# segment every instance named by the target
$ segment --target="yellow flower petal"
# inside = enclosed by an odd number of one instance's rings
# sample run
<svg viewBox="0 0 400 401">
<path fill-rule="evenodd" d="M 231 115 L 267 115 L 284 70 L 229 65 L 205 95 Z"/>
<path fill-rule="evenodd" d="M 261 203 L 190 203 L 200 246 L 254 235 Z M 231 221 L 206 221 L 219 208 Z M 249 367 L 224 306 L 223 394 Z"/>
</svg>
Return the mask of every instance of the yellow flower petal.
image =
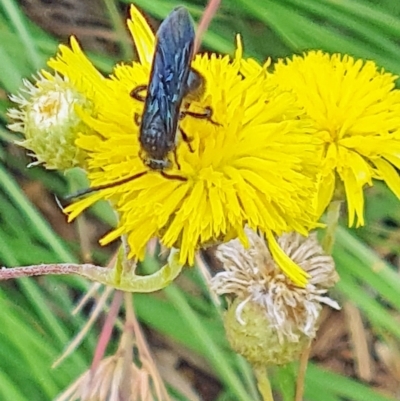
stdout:
<svg viewBox="0 0 400 401">
<path fill-rule="evenodd" d="M 365 185 L 372 185 L 372 178 L 384 177 L 389 186 L 398 195 L 396 181 L 386 162 L 393 163 L 397 168 L 400 164 L 400 139 L 397 134 L 400 129 L 400 91 L 395 88 L 396 76 L 378 69 L 373 61 L 356 60 L 349 56 L 337 54 L 331 55 L 318 51 L 312 51 L 302 56 L 295 56 L 291 59 L 279 60 L 270 79 L 283 89 L 295 94 L 299 104 L 311 120 L 316 131 L 315 135 L 321 140 L 320 151 L 322 155 L 322 177 L 318 205 L 319 210 L 329 203 L 327 198 L 334 195 L 331 185 L 334 181 L 334 172 L 337 172 L 345 187 L 349 212 L 349 226 L 355 223 L 361 226 L 364 222 L 363 216 L 364 200 L 362 192 Z"/>
<path fill-rule="evenodd" d="M 364 206 L 364 199 L 362 187 L 357 184 L 357 180 L 352 170 L 350 169 L 346 169 L 341 172 L 341 177 L 344 183 L 346 195 L 348 206 L 348 212 L 349 226 L 353 225 L 355 221 L 355 217 L 357 217 L 356 227 L 364 225 L 364 218 L 363 214 Z"/>
<path fill-rule="evenodd" d="M 99 200 L 103 198 L 104 194 L 98 193 L 97 194 L 93 194 L 93 196 L 86 198 L 74 203 L 74 204 L 69 206 L 65 209 L 64 210 L 68 215 L 68 222 L 72 221 L 80 214 L 86 209 L 92 205 Z"/>
<path fill-rule="evenodd" d="M 130 12 L 131 18 L 128 22 L 128 26 L 137 50 L 139 61 L 140 63 L 145 64 L 146 63 L 151 64 L 153 57 L 155 42 L 155 37 L 150 27 L 147 22 L 143 16 L 135 6 L 131 5 Z"/>
<path fill-rule="evenodd" d="M 295 283 L 302 287 L 306 286 L 309 275 L 302 269 L 291 259 L 287 255 L 280 247 L 277 241 L 271 232 L 266 231 L 266 237 L 268 242 L 268 246 L 271 253 L 274 261 L 278 264 L 288 277 Z"/>
<path fill-rule="evenodd" d="M 81 49 L 75 37 L 70 37 L 70 48 L 64 45 L 59 45 L 59 52 L 55 58 L 51 58 L 48 62 L 48 66 L 52 68 L 63 76 L 68 78 L 77 90 L 86 94 L 88 98 L 94 98 L 98 91 L 104 93 L 103 89 L 106 81 L 105 77 L 98 71 L 84 54 Z M 85 70 L 84 74 L 80 73 Z"/>
<path fill-rule="evenodd" d="M 335 174 L 332 170 L 326 175 L 321 175 L 319 178 L 318 193 L 317 204 L 316 208 L 318 217 L 322 216 L 326 208 L 331 201 L 334 193 L 335 187 Z"/>
<path fill-rule="evenodd" d="M 385 181 L 388 186 L 395 195 L 400 198 L 400 179 L 398 171 L 393 167 L 390 163 L 383 159 L 377 159 L 372 161 L 379 171 L 383 180 Z"/>
</svg>

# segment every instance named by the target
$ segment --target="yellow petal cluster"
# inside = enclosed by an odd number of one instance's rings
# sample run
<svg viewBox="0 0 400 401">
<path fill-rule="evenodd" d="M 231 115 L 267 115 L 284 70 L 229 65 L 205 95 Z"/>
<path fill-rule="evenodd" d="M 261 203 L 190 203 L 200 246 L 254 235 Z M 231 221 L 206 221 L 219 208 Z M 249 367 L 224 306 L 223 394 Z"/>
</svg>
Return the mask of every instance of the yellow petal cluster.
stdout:
<svg viewBox="0 0 400 401">
<path fill-rule="evenodd" d="M 281 60 L 276 64 L 271 79 L 282 88 L 296 95 L 299 103 L 313 123 L 317 136 L 323 141 L 320 150 L 323 163 L 319 180 L 318 203 L 318 215 L 322 214 L 334 195 L 334 190 L 343 186 L 348 205 L 349 225 L 363 225 L 364 196 L 363 191 L 364 187 L 373 185 L 373 179 L 384 180 L 393 192 L 400 198 L 400 179 L 395 168 L 400 168 L 400 91 L 395 88 L 396 76 L 379 69 L 373 61 L 356 60 L 350 56 L 337 54 L 329 55 L 319 51 L 312 51 L 302 56 L 295 56 L 291 59 Z"/>
<path fill-rule="evenodd" d="M 85 56 L 73 38 L 70 47 L 61 46 L 59 54 L 48 63 L 57 72 L 76 84 L 96 106 L 96 115 L 78 110 L 82 119 L 96 133 L 92 135 L 82 134 L 75 144 L 86 152 L 88 176 L 93 187 L 108 185 L 143 172 L 141 177 L 99 191 L 68 207 L 67 211 L 71 220 L 100 198 L 111 200 L 120 217 L 119 226 L 100 241 L 105 244 L 123 235 L 127 237 L 131 256 L 143 258 L 147 242 L 153 237 L 158 237 L 164 246 L 180 248 L 180 261 L 193 264 L 196 249 L 238 237 L 246 244 L 245 225 L 264 233 L 283 269 L 294 282 L 303 286 L 308 276 L 281 251 L 275 239 L 276 235 L 293 230 L 305 234 L 315 226 L 315 178 L 317 170 L 316 145 L 309 121 L 297 117 L 301 112 L 292 94 L 278 89 L 275 84 L 269 84 L 264 70 L 245 77 L 241 74 L 241 51 L 237 52 L 235 57 L 211 55 L 197 55 L 191 66 L 204 77 L 205 86 L 200 98 L 184 103 L 190 111 L 201 113 L 208 107 L 213 111 L 212 121 L 186 116 L 180 121 L 180 127 L 191 139 L 190 146 L 178 136 L 176 159 L 166 177 L 144 165 L 140 157 L 139 129 L 133 116 L 143 114 L 143 102 L 132 98 L 130 92 L 138 86 L 148 84 L 155 38 L 144 19 L 133 7 L 129 26 L 138 49 L 139 62 L 117 66 L 109 78 L 102 77 Z"/>
</svg>

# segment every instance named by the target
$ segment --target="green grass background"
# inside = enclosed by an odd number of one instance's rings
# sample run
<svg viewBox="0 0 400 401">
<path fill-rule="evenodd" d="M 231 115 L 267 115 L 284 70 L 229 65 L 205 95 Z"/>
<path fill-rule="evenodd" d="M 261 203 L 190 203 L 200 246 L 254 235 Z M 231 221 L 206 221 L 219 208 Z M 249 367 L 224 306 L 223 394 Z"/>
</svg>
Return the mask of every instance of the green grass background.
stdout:
<svg viewBox="0 0 400 401">
<path fill-rule="evenodd" d="M 400 1 L 349 0 L 341 1 L 317 0 L 223 0 L 221 8 L 204 38 L 204 46 L 210 50 L 233 53 L 235 34 L 241 33 L 247 55 L 262 61 L 269 56 L 275 59 L 311 49 L 345 53 L 373 61 L 389 71 L 400 75 Z M 54 172 L 47 172 L 40 168 L 26 169 L 27 160 L 9 149 L 15 135 L 7 131 L 6 109 L 10 106 L 5 94 L 17 92 L 23 80 L 44 66 L 47 59 L 56 53 L 58 41 L 33 24 L 22 12 L 17 0 L 1 0 L 0 8 L 0 264 L 9 267 L 46 262 L 79 261 L 79 246 L 58 236 L 20 188 L 18 182 L 40 181 L 49 192 L 62 195 L 70 191 L 70 179 Z M 0 284 L 0 401 L 49 401 L 89 366 L 98 334 L 97 328 L 90 332 L 80 348 L 57 369 L 51 369 L 51 365 L 84 323 L 85 315 L 70 316 L 78 295 L 88 287 L 87 281 L 73 278 L 47 277 L 39 279 L 24 279 Z M 375 251 L 385 249 L 392 262 L 398 262 L 399 202 L 382 184 L 378 183 L 367 191 L 366 228 L 351 231 L 343 226 L 339 229 L 334 254 L 341 280 L 333 295 L 342 302 L 351 300 L 361 311 L 366 323 L 372 332 L 398 352 L 400 336 L 400 326 L 394 317 L 400 314 L 400 279 L 395 267 L 380 258 Z M 190 271 L 187 277 L 201 290 L 194 296 L 173 285 L 164 291 L 165 300 L 149 295 L 136 295 L 135 304 L 139 318 L 149 326 L 205 358 L 222 384 L 219 400 L 257 401 L 254 381 L 246 363 L 229 350 L 218 313 L 213 307 L 197 271 Z M 393 399 L 376 393 L 366 384 L 324 370 L 312 364 L 308 368 L 305 399 L 312 401 L 381 401 Z M 179 2 L 166 0 L 139 0 L 134 3 L 156 19 L 162 19 L 178 4 L 186 5 L 197 21 L 204 8 L 204 1 Z M 112 58 L 104 54 L 90 54 L 92 59 L 106 74 L 115 62 L 132 58 L 132 45 L 121 36 L 120 56 Z M 275 373 L 273 385 L 284 401 L 292 400 L 293 368 L 287 368 Z M 124 22 L 116 13 L 117 6 L 128 7 L 129 1 L 117 2 L 103 0 L 117 33 L 124 31 Z M 93 211 L 99 220 L 112 223 L 113 217 L 109 208 L 103 205 Z M 99 252 L 96 259 L 105 262 L 105 252 Z M 174 392 L 181 401 L 185 398 Z M 148 260 L 146 264 L 153 265 L 154 261 Z"/>
</svg>

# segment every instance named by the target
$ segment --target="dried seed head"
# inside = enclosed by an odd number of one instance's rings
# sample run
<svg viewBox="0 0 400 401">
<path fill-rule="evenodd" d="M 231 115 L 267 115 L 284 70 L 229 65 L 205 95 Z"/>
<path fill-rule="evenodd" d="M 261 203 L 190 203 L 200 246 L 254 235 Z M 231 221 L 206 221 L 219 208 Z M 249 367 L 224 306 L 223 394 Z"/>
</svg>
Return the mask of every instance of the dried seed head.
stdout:
<svg viewBox="0 0 400 401">
<path fill-rule="evenodd" d="M 131 362 L 129 366 L 124 366 L 124 359 L 115 355 L 102 360 L 97 370 L 93 373 L 89 370 L 85 372 L 82 376 L 61 395 L 55 401 L 73 401 L 77 400 L 84 401 L 89 401 L 93 400 L 102 401 L 119 401 L 126 400 L 128 401 L 141 400 L 138 396 L 138 389 L 143 387 L 143 383 L 148 383 L 146 377 L 140 369 Z M 153 397 L 149 397 L 142 400 L 153 401 Z M 122 398 L 127 396 L 129 398 Z"/>
<path fill-rule="evenodd" d="M 217 274 L 212 280 L 212 288 L 218 294 L 228 294 L 233 298 L 225 317 L 225 325 L 228 337 L 233 348 L 254 364 L 283 364 L 296 359 L 315 336 L 318 326 L 318 319 L 323 303 L 335 308 L 339 308 L 338 304 L 326 295 L 328 288 L 333 286 L 338 279 L 332 257 L 325 255 L 314 233 L 307 238 L 295 233 L 282 235 L 278 240 L 279 245 L 287 255 L 311 276 L 305 288 L 296 287 L 281 271 L 272 257 L 265 240 L 247 228 L 246 232 L 250 245 L 247 250 L 237 239 L 218 247 L 217 256 L 223 264 L 225 271 Z"/>
<path fill-rule="evenodd" d="M 105 358 L 101 361 L 95 371 L 89 370 L 85 372 L 54 401 L 148 401 L 171 401 L 163 390 L 163 383 L 159 382 L 160 378 L 155 372 L 151 362 L 145 355 L 141 355 L 139 349 L 139 361 L 138 365 L 132 361 L 134 349 L 132 345 L 132 340 L 129 333 L 124 332 L 119 349 L 115 355 Z"/>
</svg>

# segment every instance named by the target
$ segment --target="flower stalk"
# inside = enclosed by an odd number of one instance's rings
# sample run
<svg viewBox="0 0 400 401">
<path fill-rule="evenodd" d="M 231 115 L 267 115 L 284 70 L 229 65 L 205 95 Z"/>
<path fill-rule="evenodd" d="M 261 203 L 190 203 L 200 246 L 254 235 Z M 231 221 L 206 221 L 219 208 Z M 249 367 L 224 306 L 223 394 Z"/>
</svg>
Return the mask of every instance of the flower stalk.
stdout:
<svg viewBox="0 0 400 401">
<path fill-rule="evenodd" d="M 339 221 L 341 208 L 343 201 L 339 200 L 332 200 L 328 206 L 326 213 L 326 228 L 324 231 L 323 239 L 321 244 L 326 254 L 331 255 L 333 250 L 335 240 L 335 236 Z"/>
<path fill-rule="evenodd" d="M 24 277 L 29 277 L 43 275 L 78 275 L 101 284 L 108 285 L 122 291 L 147 293 L 157 291 L 169 285 L 179 274 L 184 266 L 179 261 L 179 255 L 177 250 L 172 250 L 169 257 L 166 265 L 154 273 L 146 276 L 137 275 L 132 271 L 122 270 L 119 257 L 115 268 L 97 266 L 92 264 L 45 264 L 11 268 L 0 268 L 0 281 Z"/>
<path fill-rule="evenodd" d="M 257 382 L 257 386 L 261 395 L 263 399 L 263 401 L 274 401 L 272 390 L 267 370 L 265 366 L 255 365 L 257 366 L 253 366 L 253 371 L 255 375 Z"/>
<path fill-rule="evenodd" d="M 324 303 L 338 310 L 339 305 L 326 295 L 328 289 L 335 284 L 338 279 L 332 257 L 324 253 L 315 234 L 305 238 L 295 233 L 283 235 L 277 239 L 281 249 L 310 275 L 309 283 L 303 288 L 295 286 L 279 269 L 267 243 L 263 237 L 248 229 L 247 234 L 250 246 L 246 250 L 237 239 L 218 247 L 217 258 L 223 263 L 224 271 L 218 273 L 212 278 L 211 287 L 218 295 L 225 294 L 229 300 L 229 305 L 224 317 L 224 325 L 231 347 L 239 354 L 245 357 L 254 369 L 260 392 L 265 400 L 271 400 L 272 396 L 267 378 L 266 368 L 270 366 L 280 366 L 304 357 L 303 364 L 299 372 L 297 392 L 302 395 L 301 383 L 306 367 L 307 351 L 318 329 L 318 319 Z"/>
</svg>

